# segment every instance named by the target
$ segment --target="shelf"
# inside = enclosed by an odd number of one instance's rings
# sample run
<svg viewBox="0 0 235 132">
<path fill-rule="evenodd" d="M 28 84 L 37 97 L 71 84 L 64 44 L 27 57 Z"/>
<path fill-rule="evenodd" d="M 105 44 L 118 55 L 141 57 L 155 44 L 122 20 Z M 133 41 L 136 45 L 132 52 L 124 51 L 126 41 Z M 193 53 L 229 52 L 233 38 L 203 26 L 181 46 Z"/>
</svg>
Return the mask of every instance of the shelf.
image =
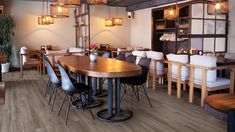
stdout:
<svg viewBox="0 0 235 132">
<path fill-rule="evenodd" d="M 178 38 L 222 38 L 227 36 L 224 34 L 203 34 L 205 35 L 199 34 L 190 34 L 186 35 L 178 35 Z"/>
<path fill-rule="evenodd" d="M 165 28 L 163 29 L 155 29 L 158 30 L 176 30 L 176 28 Z"/>
</svg>

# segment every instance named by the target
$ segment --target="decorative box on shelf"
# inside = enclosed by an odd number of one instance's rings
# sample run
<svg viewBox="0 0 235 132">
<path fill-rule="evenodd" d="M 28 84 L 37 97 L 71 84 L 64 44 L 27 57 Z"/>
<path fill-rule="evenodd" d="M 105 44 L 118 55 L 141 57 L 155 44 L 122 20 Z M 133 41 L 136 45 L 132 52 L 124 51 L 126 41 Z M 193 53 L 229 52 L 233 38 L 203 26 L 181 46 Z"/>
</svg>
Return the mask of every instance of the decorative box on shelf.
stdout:
<svg viewBox="0 0 235 132">
<path fill-rule="evenodd" d="M 180 23 L 179 28 L 189 28 L 189 24 L 181 24 Z"/>
<path fill-rule="evenodd" d="M 51 45 L 48 45 L 44 44 L 46 45 L 41 45 L 41 50 L 46 50 L 44 49 L 51 50 L 52 49 Z"/>
</svg>

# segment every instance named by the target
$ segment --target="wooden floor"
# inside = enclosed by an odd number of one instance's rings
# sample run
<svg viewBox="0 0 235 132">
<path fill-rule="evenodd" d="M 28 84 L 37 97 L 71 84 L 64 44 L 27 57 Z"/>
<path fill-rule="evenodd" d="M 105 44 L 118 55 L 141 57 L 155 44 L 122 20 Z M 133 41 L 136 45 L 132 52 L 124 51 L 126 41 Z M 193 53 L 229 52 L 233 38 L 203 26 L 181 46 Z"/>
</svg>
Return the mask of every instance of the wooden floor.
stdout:
<svg viewBox="0 0 235 132">
<path fill-rule="evenodd" d="M 92 120 L 92 119 L 88 111 L 84 111 L 73 108 L 70 114 L 68 125 L 64 125 L 65 109 L 63 109 L 60 117 L 57 116 L 58 107 L 62 100 L 62 96 L 60 94 L 57 98 L 54 111 L 50 114 L 46 99 L 43 95 L 45 91 L 46 78 L 38 75 L 37 71 L 26 71 L 23 78 L 19 78 L 20 72 L 15 72 L 4 74 L 4 81 L 6 81 L 6 102 L 4 106 L 0 106 L 0 131 L 3 132 L 225 132 L 227 128 L 225 122 L 216 119 L 210 116 L 200 107 L 199 97 L 196 104 L 189 104 L 187 100 L 188 96 L 187 91 L 181 96 L 185 98 L 178 100 L 175 96 L 175 92 L 172 96 L 168 96 L 166 87 L 159 88 L 155 91 L 148 89 L 148 92 L 154 107 L 151 109 L 147 102 L 146 98 L 142 95 L 140 102 L 135 101 L 133 109 L 134 113 L 133 117 L 127 121 L 119 123 L 108 123 L 97 120 Z M 130 108 L 130 97 L 126 95 L 122 104 L 122 108 Z M 102 108 L 108 106 L 105 104 L 101 107 L 99 107 L 92 110 L 94 114 Z M 106 101 L 107 97 L 102 99 Z"/>
</svg>

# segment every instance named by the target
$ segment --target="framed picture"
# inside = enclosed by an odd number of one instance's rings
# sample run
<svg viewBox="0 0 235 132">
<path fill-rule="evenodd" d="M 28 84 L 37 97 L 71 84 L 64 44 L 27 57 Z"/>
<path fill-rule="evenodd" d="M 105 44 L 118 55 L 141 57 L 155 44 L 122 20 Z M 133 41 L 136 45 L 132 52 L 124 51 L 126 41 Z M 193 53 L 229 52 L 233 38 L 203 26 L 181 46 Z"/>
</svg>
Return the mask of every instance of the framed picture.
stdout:
<svg viewBox="0 0 235 132">
<path fill-rule="evenodd" d="M 1 4 L 0 6 L 0 15 L 3 14 L 3 8 L 4 8 Z"/>
</svg>

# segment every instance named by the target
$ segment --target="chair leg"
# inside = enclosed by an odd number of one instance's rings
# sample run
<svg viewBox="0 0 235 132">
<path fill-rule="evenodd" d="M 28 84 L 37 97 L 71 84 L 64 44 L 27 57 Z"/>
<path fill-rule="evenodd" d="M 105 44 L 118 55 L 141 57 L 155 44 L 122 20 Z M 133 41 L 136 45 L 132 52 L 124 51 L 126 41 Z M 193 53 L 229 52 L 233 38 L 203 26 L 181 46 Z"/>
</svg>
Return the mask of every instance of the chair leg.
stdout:
<svg viewBox="0 0 235 132">
<path fill-rule="evenodd" d="M 132 112 L 133 100 L 133 95 L 134 97 L 133 92 L 134 89 L 132 87 L 131 94 L 131 110 Z"/>
<path fill-rule="evenodd" d="M 53 102 L 52 103 L 50 112 L 54 111 L 53 110 L 54 105 L 57 94 L 57 91 L 58 87 L 56 87 L 55 90 L 53 97 Z"/>
<path fill-rule="evenodd" d="M 71 103 L 72 102 L 71 95 L 69 95 L 69 101 L 66 114 L 65 123 L 67 126 L 67 122 L 69 114 Z"/>
<path fill-rule="evenodd" d="M 126 92 L 127 88 L 125 87 L 123 87 L 124 90 L 121 96 L 120 102 L 120 104 L 124 96 L 125 93 L 126 95 Z"/>
<path fill-rule="evenodd" d="M 44 95 L 45 96 L 48 94 L 49 90 L 51 84 L 50 79 L 49 79 L 46 86 L 46 91 Z"/>
<path fill-rule="evenodd" d="M 183 90 L 186 91 L 186 87 L 187 87 L 186 83 L 183 83 Z"/>
<path fill-rule="evenodd" d="M 67 96 L 67 92 L 64 97 L 59 110 L 58 115 L 59 116 L 63 106 L 65 101 L 66 100 L 68 95 Z"/>
<path fill-rule="evenodd" d="M 150 100 L 146 90 L 144 86 L 142 86 L 142 87 L 147 98 L 151 108 L 153 107 Z"/>
<path fill-rule="evenodd" d="M 92 111 L 90 107 L 92 95 L 92 94 L 89 90 L 88 95 L 88 108 L 91 116 L 94 121 L 94 116 Z"/>
<path fill-rule="evenodd" d="M 55 91 L 55 87 L 53 85 L 50 89 L 49 96 L 50 94 L 48 101 L 48 105 L 52 104 L 51 103 L 51 100 Z"/>
</svg>

